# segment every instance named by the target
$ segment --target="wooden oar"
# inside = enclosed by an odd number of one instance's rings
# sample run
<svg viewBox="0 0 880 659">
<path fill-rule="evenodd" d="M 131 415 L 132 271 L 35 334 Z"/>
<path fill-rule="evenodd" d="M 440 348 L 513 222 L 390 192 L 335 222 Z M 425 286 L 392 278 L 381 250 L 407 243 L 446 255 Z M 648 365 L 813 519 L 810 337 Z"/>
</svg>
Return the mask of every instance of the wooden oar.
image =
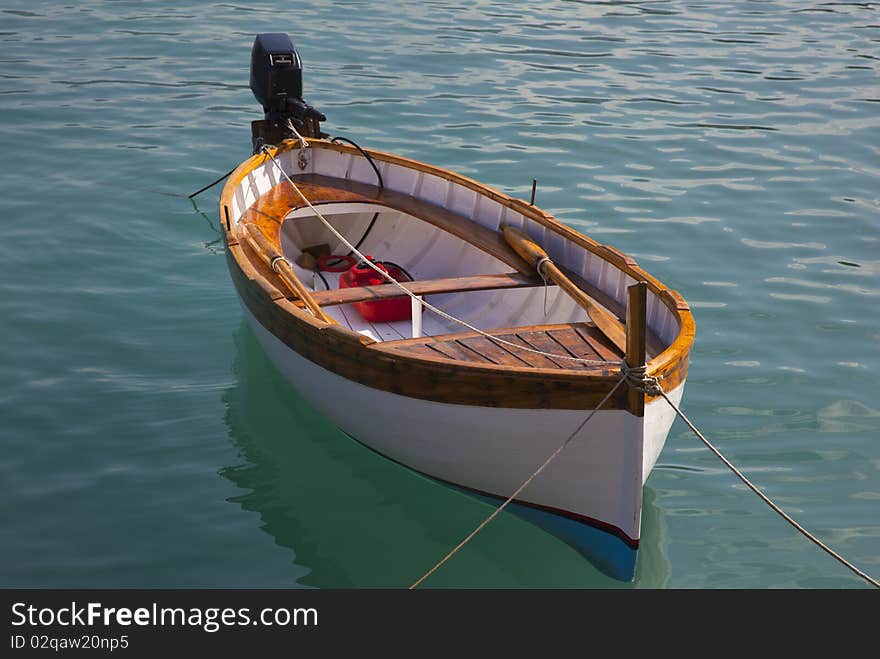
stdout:
<svg viewBox="0 0 880 659">
<path fill-rule="evenodd" d="M 504 238 L 513 249 L 528 263 L 534 268 L 543 260 L 540 271 L 559 286 L 583 308 L 596 326 L 622 353 L 626 355 L 626 332 L 623 325 L 568 278 L 549 258 L 546 252 L 521 230 L 511 226 L 504 226 L 503 230 Z"/>
<path fill-rule="evenodd" d="M 243 223 L 244 235 L 252 249 L 260 256 L 263 261 L 277 273 L 282 280 L 316 318 L 330 324 L 336 324 L 336 320 L 326 314 L 320 306 L 314 300 L 309 292 L 296 275 L 289 264 L 257 225 L 247 222 Z"/>
</svg>

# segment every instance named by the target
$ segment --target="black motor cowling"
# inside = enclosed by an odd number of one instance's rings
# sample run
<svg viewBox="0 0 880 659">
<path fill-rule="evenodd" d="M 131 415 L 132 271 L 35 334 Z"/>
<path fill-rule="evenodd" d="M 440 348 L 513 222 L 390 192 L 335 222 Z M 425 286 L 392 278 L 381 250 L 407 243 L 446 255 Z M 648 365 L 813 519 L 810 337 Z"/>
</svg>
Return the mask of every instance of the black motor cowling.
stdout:
<svg viewBox="0 0 880 659">
<path fill-rule="evenodd" d="M 289 36 L 283 33 L 266 33 L 257 35 L 252 48 L 250 79 L 250 89 L 267 114 L 286 111 L 288 100 L 302 100 L 302 68 L 300 59 Z"/>
<path fill-rule="evenodd" d="M 320 123 L 327 118 L 302 99 L 302 67 L 300 58 L 289 36 L 284 33 L 263 33 L 256 36 L 252 49 L 250 79 L 250 87 L 257 101 L 262 105 L 265 115 L 264 120 L 252 122 L 252 133 L 255 151 L 265 143 L 275 143 L 295 136 L 288 126 L 292 124 L 299 133 L 307 137 L 321 137 Z"/>
</svg>

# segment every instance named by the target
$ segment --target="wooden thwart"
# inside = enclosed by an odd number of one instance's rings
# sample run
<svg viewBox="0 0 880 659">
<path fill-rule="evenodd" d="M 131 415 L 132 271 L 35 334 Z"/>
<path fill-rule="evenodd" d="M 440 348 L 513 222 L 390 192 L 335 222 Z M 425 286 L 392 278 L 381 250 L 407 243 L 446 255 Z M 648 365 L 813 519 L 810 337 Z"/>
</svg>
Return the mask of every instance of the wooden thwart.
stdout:
<svg viewBox="0 0 880 659">
<path fill-rule="evenodd" d="M 514 273 L 501 274 L 478 275 L 406 282 L 401 282 L 406 289 L 416 295 L 423 295 L 539 286 L 543 285 L 541 281 Z M 382 299 L 401 297 L 406 295 L 395 283 L 378 285 L 333 289 L 312 293 L 313 300 L 321 306 L 331 306 Z"/>
</svg>

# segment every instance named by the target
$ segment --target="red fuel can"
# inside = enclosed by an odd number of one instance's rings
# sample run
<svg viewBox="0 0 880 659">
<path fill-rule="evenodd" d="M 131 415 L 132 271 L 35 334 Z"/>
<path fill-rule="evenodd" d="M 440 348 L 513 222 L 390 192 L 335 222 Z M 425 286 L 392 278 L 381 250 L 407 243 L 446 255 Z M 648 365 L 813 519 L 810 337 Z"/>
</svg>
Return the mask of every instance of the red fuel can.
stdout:
<svg viewBox="0 0 880 659">
<path fill-rule="evenodd" d="M 354 303 L 354 306 L 364 319 L 370 322 L 390 322 L 411 319 L 411 301 L 409 297 L 401 297 L 385 300 Z M 354 265 L 339 277 L 339 288 L 381 285 L 389 282 L 365 263 L 359 263 Z M 400 268 L 394 264 L 378 262 L 367 256 L 375 265 L 398 281 L 411 281 L 410 277 Z"/>
</svg>

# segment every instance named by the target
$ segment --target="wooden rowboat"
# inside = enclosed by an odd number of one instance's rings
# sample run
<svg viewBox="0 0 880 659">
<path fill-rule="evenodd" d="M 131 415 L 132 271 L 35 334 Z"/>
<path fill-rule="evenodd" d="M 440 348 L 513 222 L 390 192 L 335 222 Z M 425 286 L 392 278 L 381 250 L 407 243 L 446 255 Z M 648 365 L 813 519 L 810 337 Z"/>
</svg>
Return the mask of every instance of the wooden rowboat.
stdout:
<svg viewBox="0 0 880 659">
<path fill-rule="evenodd" d="M 507 508 L 573 545 L 605 572 L 621 579 L 632 579 L 639 544 L 642 488 L 665 442 L 675 414 L 664 400 L 620 384 L 622 360 L 638 367 L 640 345 L 647 346 L 647 373 L 659 377 L 665 392 L 677 403 L 682 395 L 694 333 L 694 321 L 685 301 L 615 248 L 601 244 L 564 225 L 539 208 L 447 170 L 391 154 L 330 141 L 306 121 L 299 126 L 314 137 L 281 141 L 244 161 L 227 180 L 219 203 L 229 269 L 246 317 L 271 360 L 303 397 L 347 434 L 382 455 L 441 482 L 498 502 L 507 498 L 580 426 L 590 411 L 608 398 L 565 450 Z M 412 279 L 402 284 L 415 298 L 391 282 L 339 287 L 348 274 L 327 254 L 347 257 L 354 245 L 360 253 L 400 267 Z M 364 303 L 386 311 L 391 300 L 404 301 L 409 317 L 371 318 Z M 625 347 L 603 324 L 625 326 Z M 529 247 L 550 257 L 536 268 Z M 577 299 L 578 291 L 595 305 L 590 314 Z M 545 281 L 548 263 L 561 278 Z M 636 295 L 639 289 L 645 293 L 643 313 Z M 438 315 L 421 303 L 441 309 L 450 317 Z"/>
</svg>

